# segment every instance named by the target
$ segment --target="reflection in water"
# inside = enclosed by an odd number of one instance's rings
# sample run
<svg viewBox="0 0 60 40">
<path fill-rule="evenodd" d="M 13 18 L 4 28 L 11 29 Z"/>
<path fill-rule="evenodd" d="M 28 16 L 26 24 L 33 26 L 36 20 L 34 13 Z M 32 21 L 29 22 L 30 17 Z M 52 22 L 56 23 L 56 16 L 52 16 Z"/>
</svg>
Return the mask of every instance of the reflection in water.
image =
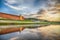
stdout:
<svg viewBox="0 0 60 40">
<path fill-rule="evenodd" d="M 60 28 L 60 25 L 48 25 L 50 26 L 46 26 L 33 29 L 29 29 L 27 28 L 21 32 L 16 32 L 8 34 L 2 35 L 0 35 L 0 39 L 3 40 L 60 40 L 60 30 L 59 32 Z"/>
</svg>

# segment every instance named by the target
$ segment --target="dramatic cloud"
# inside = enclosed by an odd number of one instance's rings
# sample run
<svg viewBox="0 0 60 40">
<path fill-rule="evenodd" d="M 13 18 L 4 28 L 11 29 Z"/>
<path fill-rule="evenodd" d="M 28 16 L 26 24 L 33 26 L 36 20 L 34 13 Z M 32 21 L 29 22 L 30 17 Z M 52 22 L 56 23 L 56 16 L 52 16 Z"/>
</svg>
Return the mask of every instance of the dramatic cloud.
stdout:
<svg viewBox="0 0 60 40">
<path fill-rule="evenodd" d="M 7 13 L 19 15 L 20 14 L 24 15 L 31 14 L 36 14 L 39 10 L 43 8 L 43 9 L 47 9 L 51 7 L 52 8 L 57 1 L 58 0 L 3 0 L 1 4 L 1 5 L 0 9 L 1 8 L 0 12 L 6 12 Z M 3 6 L 2 7 L 2 5 L 3 5 Z M 6 11 L 6 9 L 7 9 L 7 10 Z"/>
<path fill-rule="evenodd" d="M 5 0 L 10 4 L 15 4 L 16 2 L 16 0 Z"/>
<path fill-rule="evenodd" d="M 17 0 L 19 1 L 15 0 L 5 0 L 5 3 L 4 4 L 9 7 L 13 9 L 18 11 L 18 13 L 22 11 L 22 14 L 28 14 L 26 13 L 30 14 L 34 13 L 33 14 L 39 10 L 40 8 L 44 6 L 45 3 L 46 5 L 46 0 L 44 3 L 44 0 L 40 1 L 42 0 Z"/>
</svg>

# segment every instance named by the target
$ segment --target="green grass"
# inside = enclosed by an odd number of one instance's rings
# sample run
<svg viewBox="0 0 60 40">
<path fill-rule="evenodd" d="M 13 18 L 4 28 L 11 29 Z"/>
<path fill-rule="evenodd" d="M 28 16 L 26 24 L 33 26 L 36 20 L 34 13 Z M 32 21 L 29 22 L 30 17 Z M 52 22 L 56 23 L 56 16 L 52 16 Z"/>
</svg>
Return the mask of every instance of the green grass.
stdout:
<svg viewBox="0 0 60 40">
<path fill-rule="evenodd" d="M 0 25 L 19 25 L 30 24 L 49 24 L 48 22 L 44 22 L 42 21 L 38 22 L 28 21 L 30 20 L 26 21 L 28 20 L 21 21 L 13 20 L 14 21 L 10 20 L 3 20 L 7 22 L 0 22 Z"/>
<path fill-rule="evenodd" d="M 13 20 L 2 18 L 0 18 L 0 20 L 4 20 L 2 21 L 0 21 L 0 25 L 19 25 L 30 24 L 60 24 L 60 22 L 55 22 L 43 21 L 37 22 L 27 19 L 29 20 L 22 20 L 24 21 L 18 20 Z M 4 21 L 6 22 L 3 22 Z"/>
<path fill-rule="evenodd" d="M 0 21 L 0 25 L 20 25 L 31 24 L 48 24 L 46 25 L 51 24 L 60 24 L 60 22 L 28 22 L 24 21 L 26 22 L 16 22 L 12 23 L 14 22 L 10 23 L 1 23 Z"/>
</svg>

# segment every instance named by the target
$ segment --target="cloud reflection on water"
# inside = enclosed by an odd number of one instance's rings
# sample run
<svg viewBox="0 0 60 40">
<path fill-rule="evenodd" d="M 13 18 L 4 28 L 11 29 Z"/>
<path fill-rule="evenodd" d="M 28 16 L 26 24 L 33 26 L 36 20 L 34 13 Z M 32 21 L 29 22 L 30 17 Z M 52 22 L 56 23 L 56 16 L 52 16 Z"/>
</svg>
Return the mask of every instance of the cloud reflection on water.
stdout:
<svg viewBox="0 0 60 40">
<path fill-rule="evenodd" d="M 0 35 L 0 39 L 3 40 L 60 40 L 60 30 L 59 32 L 60 28 L 60 25 L 48 25 L 50 26 L 46 26 L 38 28 L 32 29 L 34 28 L 30 29 L 27 28 L 21 32 L 16 32 L 3 35 Z"/>
</svg>

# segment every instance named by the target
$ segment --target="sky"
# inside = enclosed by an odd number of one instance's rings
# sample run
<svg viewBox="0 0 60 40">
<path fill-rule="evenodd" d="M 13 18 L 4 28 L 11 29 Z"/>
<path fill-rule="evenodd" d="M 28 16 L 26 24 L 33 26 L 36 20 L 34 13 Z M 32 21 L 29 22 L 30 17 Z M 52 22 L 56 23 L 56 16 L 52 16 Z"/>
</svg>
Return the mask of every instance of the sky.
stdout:
<svg viewBox="0 0 60 40">
<path fill-rule="evenodd" d="M 38 12 L 41 8 L 46 8 L 46 5 L 49 3 L 51 3 L 50 0 L 0 0 L 0 12 L 8 13 L 9 14 L 18 15 L 22 14 L 23 15 L 30 14 L 34 14 Z"/>
<path fill-rule="evenodd" d="M 2 12 L 6 13 L 19 15 L 20 14 L 32 14 L 38 12 L 38 11 L 41 7 L 46 6 L 43 4 L 46 4 L 47 0 L 0 0 L 0 12 Z"/>
</svg>

